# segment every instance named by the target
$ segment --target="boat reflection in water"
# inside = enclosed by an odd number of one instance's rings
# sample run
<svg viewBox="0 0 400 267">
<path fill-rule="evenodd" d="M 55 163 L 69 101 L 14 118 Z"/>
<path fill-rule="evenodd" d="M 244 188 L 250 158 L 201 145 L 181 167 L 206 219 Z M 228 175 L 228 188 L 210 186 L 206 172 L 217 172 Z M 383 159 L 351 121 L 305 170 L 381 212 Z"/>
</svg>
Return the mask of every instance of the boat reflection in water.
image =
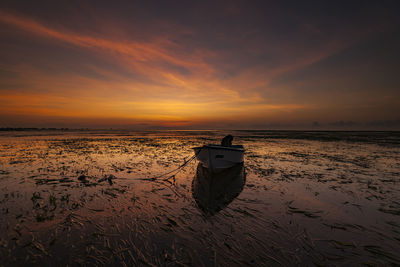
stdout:
<svg viewBox="0 0 400 267">
<path fill-rule="evenodd" d="M 207 215 L 213 215 L 223 209 L 239 195 L 243 189 L 246 180 L 245 169 L 243 163 L 237 164 L 230 168 L 225 169 L 217 173 L 212 172 L 209 168 L 205 168 L 200 162 L 197 167 L 197 171 L 192 183 L 192 194 L 199 208 Z"/>
</svg>

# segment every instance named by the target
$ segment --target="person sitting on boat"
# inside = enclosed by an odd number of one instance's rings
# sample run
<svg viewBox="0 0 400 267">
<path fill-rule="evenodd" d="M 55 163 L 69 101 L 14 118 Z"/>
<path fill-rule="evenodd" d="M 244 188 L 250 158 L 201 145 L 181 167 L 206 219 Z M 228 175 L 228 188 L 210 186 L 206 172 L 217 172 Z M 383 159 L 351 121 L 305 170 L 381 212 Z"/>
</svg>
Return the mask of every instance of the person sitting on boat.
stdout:
<svg viewBox="0 0 400 267">
<path fill-rule="evenodd" d="M 232 146 L 233 137 L 232 135 L 228 135 L 224 137 L 221 142 L 221 146 L 229 147 Z"/>
</svg>

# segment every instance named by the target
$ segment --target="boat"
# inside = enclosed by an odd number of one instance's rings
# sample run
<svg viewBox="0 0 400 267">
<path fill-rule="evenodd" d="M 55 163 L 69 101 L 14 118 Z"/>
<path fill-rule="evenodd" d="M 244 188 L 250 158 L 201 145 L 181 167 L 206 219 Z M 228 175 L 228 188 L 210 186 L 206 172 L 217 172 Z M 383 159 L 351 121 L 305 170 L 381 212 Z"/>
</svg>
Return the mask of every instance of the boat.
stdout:
<svg viewBox="0 0 400 267">
<path fill-rule="evenodd" d="M 196 159 L 201 163 L 203 167 L 207 168 L 213 172 L 218 172 L 228 168 L 232 167 L 237 164 L 243 163 L 244 159 L 244 154 L 245 150 L 242 145 L 235 145 L 227 146 L 208 144 L 210 145 L 206 145 L 199 147 L 193 147 L 195 153 Z"/>
<path fill-rule="evenodd" d="M 206 215 L 210 215 L 211 216 L 217 213 L 229 205 L 243 190 L 246 180 L 245 169 L 243 163 L 237 164 L 218 173 L 214 173 L 210 169 L 206 168 L 200 163 L 197 166 L 196 174 L 192 182 L 192 194 L 195 201 L 200 210 Z"/>
</svg>

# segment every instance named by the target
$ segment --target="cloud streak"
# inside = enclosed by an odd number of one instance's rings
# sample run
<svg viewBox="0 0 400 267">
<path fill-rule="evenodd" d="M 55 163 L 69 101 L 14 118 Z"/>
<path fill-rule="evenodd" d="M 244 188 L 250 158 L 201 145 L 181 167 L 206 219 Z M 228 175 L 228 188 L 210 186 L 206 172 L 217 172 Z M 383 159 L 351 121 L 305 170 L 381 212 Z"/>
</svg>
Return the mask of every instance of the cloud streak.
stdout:
<svg viewBox="0 0 400 267">
<path fill-rule="evenodd" d="M 208 22 L 199 23 L 197 15 L 186 16 L 184 20 L 177 19 L 167 12 L 149 28 L 146 17 L 139 20 L 143 32 L 150 31 L 145 39 L 128 31 L 131 22 L 126 18 L 112 20 L 112 16 L 100 24 L 106 26 L 108 34 L 101 27 L 91 31 L 72 30 L 68 23 L 58 24 L 47 20 L 0 8 L 0 24 L 11 39 L 5 40 L 11 43 L 0 55 L 7 62 L 0 65 L 0 113 L 5 118 L 24 114 L 70 118 L 106 120 L 111 124 L 119 119 L 133 123 L 162 122 L 174 125 L 218 125 L 225 121 L 240 125 L 246 120 L 249 124 L 290 123 L 324 121 L 323 116 L 332 121 L 359 119 L 371 113 L 374 105 L 366 109 L 362 99 L 368 100 L 373 94 L 356 92 L 351 88 L 349 94 L 342 89 L 345 79 L 335 79 L 335 73 L 328 75 L 318 74 L 324 80 L 319 82 L 308 69 L 312 66 L 322 64 L 371 35 L 371 30 L 362 30 L 358 24 L 349 24 L 347 29 L 325 25 L 319 17 L 315 22 L 288 17 L 280 31 L 265 23 L 277 23 L 279 17 L 273 16 L 265 22 L 262 13 L 244 9 L 241 4 L 231 8 L 222 7 L 223 24 L 214 18 L 209 19 L 218 23 L 210 30 Z M 338 99 L 347 96 L 345 105 L 352 106 L 357 117 L 343 113 L 344 103 L 334 103 L 328 99 Z M 33 46 L 20 44 L 13 47 L 11 40 L 17 36 L 32 40 Z M 174 28 L 165 34 L 162 26 L 158 29 L 154 25 L 161 22 Z M 61 60 L 60 64 L 49 53 L 42 52 L 45 46 Z M 300 79 L 289 78 L 298 72 L 305 73 Z M 387 115 L 383 112 L 376 120 L 384 120 Z M 302 94 L 306 88 L 315 95 Z M 17 56 L 21 51 L 27 54 L 26 58 Z M 118 29 L 118 34 L 110 34 L 111 29 Z M 218 15 L 218 8 L 210 16 Z M 242 19 L 250 24 L 238 23 Z M 255 20 L 247 13 L 254 14 Z M 331 84 L 330 90 L 324 88 Z M 321 102 L 321 98 L 329 100 Z M 361 101 L 355 98 L 361 96 Z"/>
</svg>

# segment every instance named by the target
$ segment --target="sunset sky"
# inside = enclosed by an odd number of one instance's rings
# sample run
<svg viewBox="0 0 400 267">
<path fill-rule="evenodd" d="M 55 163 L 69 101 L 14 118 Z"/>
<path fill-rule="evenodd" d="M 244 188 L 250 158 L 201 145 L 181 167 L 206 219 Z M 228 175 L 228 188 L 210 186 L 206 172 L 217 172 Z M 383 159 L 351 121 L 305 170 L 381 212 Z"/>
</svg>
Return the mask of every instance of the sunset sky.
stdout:
<svg viewBox="0 0 400 267">
<path fill-rule="evenodd" d="M 400 130 L 400 1 L 74 1 L 0 1 L 0 127 L 43 127 L 157 129 L 168 128 L 189 129 L 345 129 Z"/>
</svg>

